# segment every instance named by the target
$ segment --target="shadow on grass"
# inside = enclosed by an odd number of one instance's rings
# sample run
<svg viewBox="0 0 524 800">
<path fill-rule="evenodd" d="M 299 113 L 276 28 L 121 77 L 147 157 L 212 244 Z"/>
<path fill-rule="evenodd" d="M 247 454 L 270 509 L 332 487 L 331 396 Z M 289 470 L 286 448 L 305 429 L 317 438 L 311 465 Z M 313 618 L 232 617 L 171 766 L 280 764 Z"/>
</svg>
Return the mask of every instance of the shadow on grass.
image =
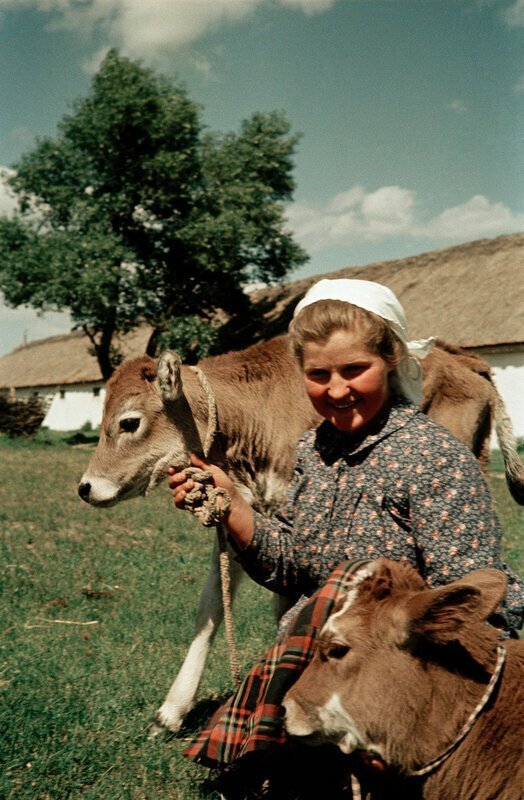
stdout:
<svg viewBox="0 0 524 800">
<path fill-rule="evenodd" d="M 231 691 L 220 695 L 214 695 L 208 698 L 204 698 L 196 703 L 193 709 L 188 713 L 178 734 L 173 734 L 174 737 L 185 737 L 195 735 L 206 726 L 214 712 L 231 696 Z"/>
<path fill-rule="evenodd" d="M 230 692 L 219 695 L 215 695 L 198 701 L 192 710 L 188 713 L 180 730 L 175 733 L 165 729 L 161 730 L 161 737 L 166 741 L 184 741 L 186 738 L 188 742 L 194 737 L 205 727 L 214 713 L 228 698 L 232 694 Z M 149 728 L 153 727 L 152 723 Z M 154 735 L 158 734 L 158 730 Z"/>
</svg>

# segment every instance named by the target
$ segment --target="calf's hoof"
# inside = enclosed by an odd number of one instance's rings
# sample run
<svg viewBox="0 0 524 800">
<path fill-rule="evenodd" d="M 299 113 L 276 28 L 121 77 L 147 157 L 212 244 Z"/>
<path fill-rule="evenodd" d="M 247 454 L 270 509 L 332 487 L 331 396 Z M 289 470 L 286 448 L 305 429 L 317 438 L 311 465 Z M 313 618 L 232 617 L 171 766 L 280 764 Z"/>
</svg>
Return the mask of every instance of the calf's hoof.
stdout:
<svg viewBox="0 0 524 800">
<path fill-rule="evenodd" d="M 150 724 L 148 738 L 152 739 L 161 735 L 178 733 L 183 723 L 184 716 L 179 713 L 174 712 L 171 708 L 163 706 L 156 712 L 155 720 Z"/>
<path fill-rule="evenodd" d="M 150 740 L 163 736 L 165 736 L 168 732 L 166 728 L 155 720 L 155 721 L 151 722 L 148 728 L 148 733 L 147 738 Z"/>
</svg>

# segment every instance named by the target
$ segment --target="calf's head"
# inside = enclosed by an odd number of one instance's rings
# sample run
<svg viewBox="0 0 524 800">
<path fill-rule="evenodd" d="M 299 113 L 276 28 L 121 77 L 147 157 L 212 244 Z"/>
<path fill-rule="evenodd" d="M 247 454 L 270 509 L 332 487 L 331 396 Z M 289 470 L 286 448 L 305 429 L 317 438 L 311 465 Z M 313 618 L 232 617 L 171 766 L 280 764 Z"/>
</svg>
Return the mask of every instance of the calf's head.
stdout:
<svg viewBox="0 0 524 800">
<path fill-rule="evenodd" d="M 450 732 L 458 724 L 463 724 L 463 710 L 470 694 L 473 699 L 483 692 L 495 659 L 497 632 L 483 622 L 500 603 L 506 588 L 506 577 L 495 569 L 478 570 L 451 584 L 429 590 L 414 569 L 379 558 L 357 573 L 354 586 L 342 604 L 330 617 L 322 630 L 314 658 L 284 699 L 285 724 L 289 734 L 311 744 L 335 743 L 345 754 L 360 749 L 374 752 L 393 765 L 411 769 L 445 743 Z"/>
<path fill-rule="evenodd" d="M 185 396 L 181 372 L 181 360 L 176 353 L 165 351 L 158 361 L 146 356 L 123 362 L 108 381 L 99 444 L 80 482 L 78 490 L 83 500 L 97 506 L 110 506 L 122 500 L 144 494 L 162 480 L 171 464 L 180 466 L 189 463 L 189 452 L 201 452 L 200 438 L 193 415 Z"/>
</svg>

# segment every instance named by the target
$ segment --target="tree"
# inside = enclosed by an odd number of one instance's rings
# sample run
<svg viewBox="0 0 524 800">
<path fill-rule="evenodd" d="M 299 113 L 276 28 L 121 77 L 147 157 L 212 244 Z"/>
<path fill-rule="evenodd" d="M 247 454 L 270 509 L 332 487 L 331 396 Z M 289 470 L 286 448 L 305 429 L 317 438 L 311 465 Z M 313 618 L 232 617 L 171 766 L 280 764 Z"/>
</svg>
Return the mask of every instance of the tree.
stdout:
<svg viewBox="0 0 524 800">
<path fill-rule="evenodd" d="M 12 218 L 0 218 L 0 288 L 10 305 L 28 304 L 40 310 L 69 309 L 76 327 L 83 329 L 92 342 L 104 378 L 109 377 L 119 357 L 113 346 L 115 333 L 129 331 L 145 320 L 159 333 L 177 339 L 194 358 L 224 344 L 216 320 L 249 316 L 249 302 L 242 286 L 251 281 L 275 282 L 308 258 L 285 228 L 284 202 L 290 200 L 294 189 L 293 160 L 297 139 L 283 113 L 256 114 L 242 123 L 239 133 L 215 134 L 203 131 L 199 108 L 190 100 L 185 89 L 113 50 L 105 57 L 87 97 L 80 99 L 60 122 L 56 138 L 39 140 L 33 150 L 22 157 L 10 182 L 18 200 L 18 210 Z"/>
</svg>

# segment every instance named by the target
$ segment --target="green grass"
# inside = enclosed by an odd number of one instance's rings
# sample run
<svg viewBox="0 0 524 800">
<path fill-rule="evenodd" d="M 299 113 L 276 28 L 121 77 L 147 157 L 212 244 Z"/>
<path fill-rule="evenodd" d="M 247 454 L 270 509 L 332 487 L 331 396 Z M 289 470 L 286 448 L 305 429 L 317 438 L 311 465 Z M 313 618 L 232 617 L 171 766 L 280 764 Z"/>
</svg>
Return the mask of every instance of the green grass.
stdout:
<svg viewBox="0 0 524 800">
<path fill-rule="evenodd" d="M 508 562 L 521 575 L 524 571 L 524 507 L 517 505 L 512 499 L 507 488 L 504 473 L 504 466 L 500 451 L 496 450 L 491 453 L 489 468 L 489 474 L 492 493 L 502 524 L 504 535 L 504 554 Z M 524 460 L 524 441 L 520 439 L 517 448 L 521 460 Z"/>
<path fill-rule="evenodd" d="M 105 511 L 88 507 L 76 497 L 76 486 L 93 447 L 87 443 L 68 445 L 69 436 L 41 432 L 36 441 L 0 439 L 1 622 L 0 669 L 0 797 L 10 800 L 145 800 L 174 800 L 216 797 L 206 784 L 207 771 L 188 762 L 180 755 L 187 738 L 204 724 L 210 707 L 203 699 L 226 697 L 231 687 L 224 636 L 218 636 L 199 694 L 201 702 L 178 738 L 147 740 L 147 728 L 178 669 L 191 639 L 197 600 L 208 566 L 212 534 L 173 507 L 166 486 L 145 500 L 135 500 Z M 235 628 L 244 672 L 266 648 L 274 634 L 269 595 L 247 580 L 235 609 Z M 504 529 L 504 549 L 509 563 L 521 572 L 523 565 L 524 511 L 511 500 L 495 463 L 491 482 Z"/>
<path fill-rule="evenodd" d="M 176 673 L 191 640 L 197 600 L 208 566 L 212 534 L 173 507 L 167 487 L 145 500 L 136 500 L 106 511 L 89 508 L 76 495 L 76 485 L 88 459 L 90 451 L 58 441 L 53 445 L 0 439 L 1 620 L 0 679 L 0 797 L 33 800 L 159 798 L 190 798 L 213 797 L 204 785 L 208 773 L 180 757 L 184 744 L 181 738 L 147 740 L 147 727 Z M 244 672 L 269 644 L 274 632 L 268 594 L 246 580 L 234 617 Z M 231 687 L 224 637 L 219 634 L 201 689 L 201 698 L 226 696 Z M 193 716 L 193 730 L 198 730 L 207 717 L 205 712 Z M 182 739 L 193 732 L 184 729 Z"/>
</svg>

